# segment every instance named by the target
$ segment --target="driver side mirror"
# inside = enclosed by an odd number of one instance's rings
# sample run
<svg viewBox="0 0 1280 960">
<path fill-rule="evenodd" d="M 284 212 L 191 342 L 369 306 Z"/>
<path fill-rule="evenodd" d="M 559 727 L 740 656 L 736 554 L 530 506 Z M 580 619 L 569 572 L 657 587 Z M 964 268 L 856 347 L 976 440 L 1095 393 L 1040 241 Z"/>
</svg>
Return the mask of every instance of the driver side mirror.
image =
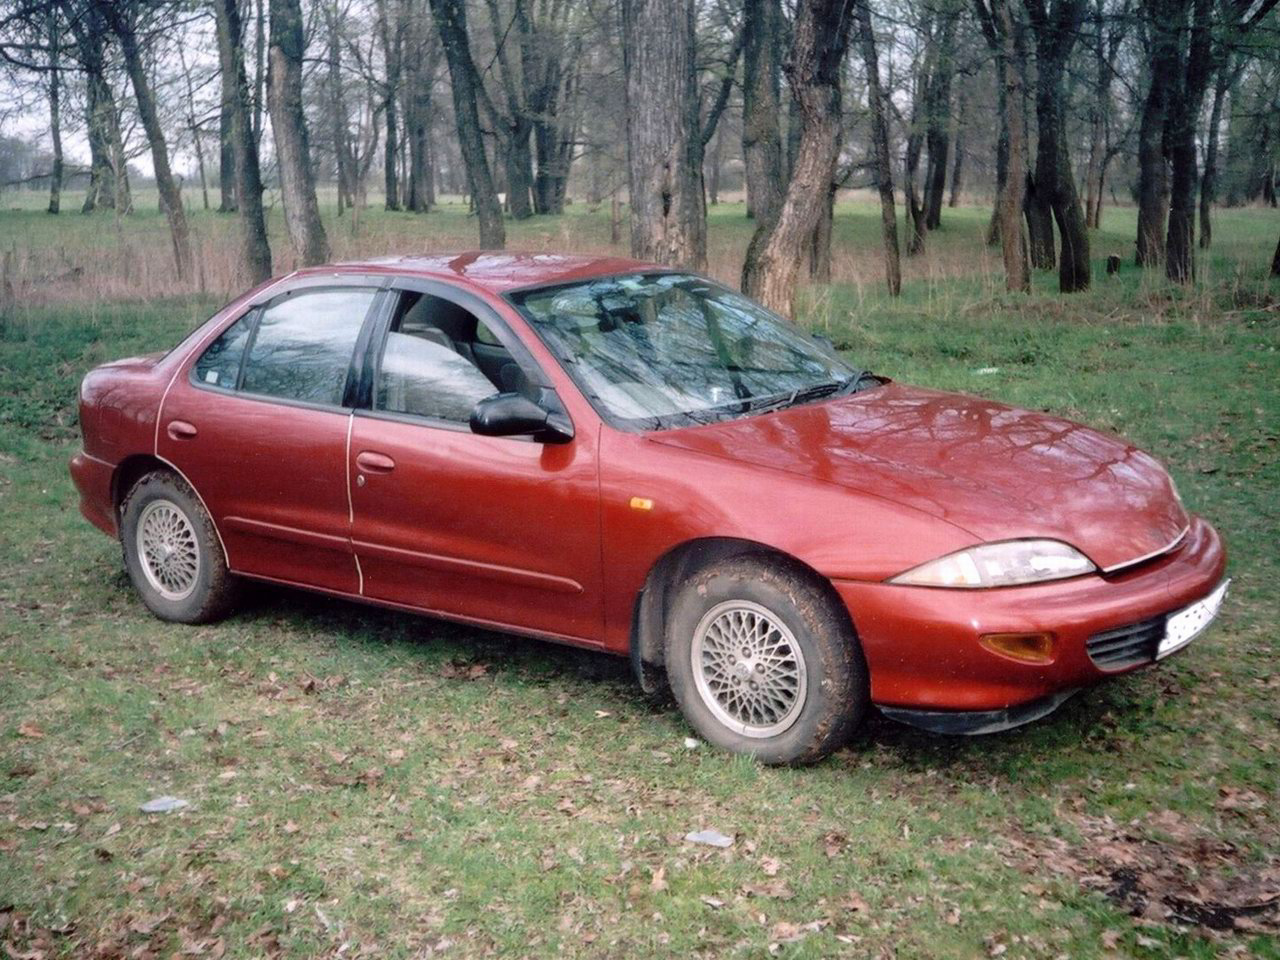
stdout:
<svg viewBox="0 0 1280 960">
<path fill-rule="evenodd" d="M 496 394 L 479 401 L 470 413 L 470 426 L 473 433 L 485 436 L 531 436 L 540 442 L 561 443 L 573 439 L 572 425 L 564 415 L 550 411 L 519 393 L 508 392 Z"/>
</svg>

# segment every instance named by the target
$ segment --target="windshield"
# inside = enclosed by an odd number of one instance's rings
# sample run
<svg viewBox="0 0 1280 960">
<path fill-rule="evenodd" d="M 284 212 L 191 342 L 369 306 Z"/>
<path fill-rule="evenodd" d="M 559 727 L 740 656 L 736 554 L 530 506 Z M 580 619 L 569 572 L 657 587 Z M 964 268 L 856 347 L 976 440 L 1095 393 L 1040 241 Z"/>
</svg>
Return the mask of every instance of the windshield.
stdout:
<svg viewBox="0 0 1280 960">
<path fill-rule="evenodd" d="M 838 359 L 832 351 L 748 299 L 701 277 L 677 274 L 633 275 L 600 278 L 571 285 L 517 292 L 510 297 L 596 408 L 611 421 L 647 429 L 707 422 L 811 400 L 856 388 L 865 375 Z"/>
</svg>

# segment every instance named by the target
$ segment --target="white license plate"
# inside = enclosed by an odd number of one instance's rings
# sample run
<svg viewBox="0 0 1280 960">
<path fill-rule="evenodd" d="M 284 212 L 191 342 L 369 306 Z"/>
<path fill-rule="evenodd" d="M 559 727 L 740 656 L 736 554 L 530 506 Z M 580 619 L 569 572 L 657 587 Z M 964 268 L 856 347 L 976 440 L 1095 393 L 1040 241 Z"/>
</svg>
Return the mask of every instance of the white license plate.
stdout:
<svg viewBox="0 0 1280 960">
<path fill-rule="evenodd" d="M 1203 631 L 1216 617 L 1225 598 L 1230 582 L 1226 580 L 1207 597 L 1168 617 L 1166 624 L 1166 633 L 1157 650 L 1157 660 L 1182 648 Z"/>
</svg>

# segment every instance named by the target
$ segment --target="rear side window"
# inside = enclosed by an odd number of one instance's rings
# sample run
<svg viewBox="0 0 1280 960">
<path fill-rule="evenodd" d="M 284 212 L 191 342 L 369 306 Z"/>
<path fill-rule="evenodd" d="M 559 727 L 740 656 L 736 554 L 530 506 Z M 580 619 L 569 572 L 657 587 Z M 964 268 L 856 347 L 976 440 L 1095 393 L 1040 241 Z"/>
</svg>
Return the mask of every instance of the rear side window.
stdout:
<svg viewBox="0 0 1280 960">
<path fill-rule="evenodd" d="M 195 365 L 194 376 L 198 382 L 228 389 L 236 389 L 244 350 L 249 337 L 256 311 L 249 311 L 218 337 L 205 351 Z"/>
<path fill-rule="evenodd" d="M 247 392 L 325 405 L 341 405 L 353 353 L 362 325 L 376 295 L 376 290 L 356 288 L 307 292 L 285 298 L 262 311 L 245 360 L 241 389 Z"/>
</svg>

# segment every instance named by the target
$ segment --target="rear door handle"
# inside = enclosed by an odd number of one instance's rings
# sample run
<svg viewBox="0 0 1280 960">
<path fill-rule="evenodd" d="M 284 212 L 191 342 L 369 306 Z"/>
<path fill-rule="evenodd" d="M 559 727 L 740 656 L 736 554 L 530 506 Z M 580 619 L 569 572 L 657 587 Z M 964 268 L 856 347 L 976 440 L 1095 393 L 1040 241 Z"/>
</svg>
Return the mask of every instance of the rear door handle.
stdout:
<svg viewBox="0 0 1280 960">
<path fill-rule="evenodd" d="M 362 451 L 356 458 L 357 465 L 363 470 L 373 473 L 388 473 L 395 469 L 395 462 L 391 457 L 372 451 Z"/>
<path fill-rule="evenodd" d="M 198 430 L 193 424 L 180 420 L 174 420 L 169 423 L 167 427 L 167 435 L 174 440 L 188 440 L 193 439 L 197 436 Z"/>
</svg>

